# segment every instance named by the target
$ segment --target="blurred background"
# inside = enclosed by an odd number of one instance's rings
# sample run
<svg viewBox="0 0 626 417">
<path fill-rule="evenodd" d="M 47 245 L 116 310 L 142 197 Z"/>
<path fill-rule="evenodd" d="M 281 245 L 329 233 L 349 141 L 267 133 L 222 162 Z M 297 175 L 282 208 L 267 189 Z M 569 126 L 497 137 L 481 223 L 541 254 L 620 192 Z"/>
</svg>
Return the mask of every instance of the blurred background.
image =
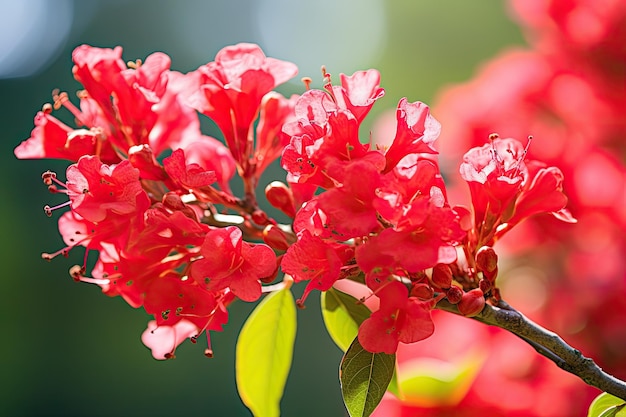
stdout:
<svg viewBox="0 0 626 417">
<path fill-rule="evenodd" d="M 18 161 L 12 150 L 30 135 L 34 115 L 50 98 L 54 87 L 72 93 L 82 87 L 72 78 L 71 51 L 83 42 L 97 47 L 123 46 L 125 60 L 143 59 L 152 52 L 163 51 L 172 58 L 172 69 L 185 72 L 211 61 L 220 48 L 238 42 L 257 42 L 267 55 L 296 63 L 302 76 L 310 76 L 318 88 L 321 84 L 320 65 L 325 65 L 337 83 L 339 73 L 351 74 L 358 69 L 379 68 L 386 94 L 373 109 L 375 116 L 395 107 L 400 97 L 432 103 L 440 99 L 442 88 L 470 80 L 479 65 L 507 48 L 527 45 L 520 28 L 511 19 L 506 1 L 446 1 L 321 0 L 314 2 L 292 2 L 285 0 L 148 1 L 130 0 L 88 1 L 0 0 L 0 98 L 2 188 L 7 192 L 0 207 L 3 302 L 0 306 L 0 326 L 4 333 L 0 347 L 0 416 L 171 416 L 175 415 L 250 416 L 237 395 L 234 376 L 234 350 L 237 332 L 254 305 L 236 302 L 230 310 L 230 320 L 223 333 L 212 333 L 215 357 L 207 360 L 200 349 L 186 342 L 178 349 L 176 360 L 155 361 L 139 339 L 149 317 L 141 310 L 134 310 L 120 299 L 103 296 L 97 287 L 72 282 L 67 269 L 82 261 L 80 251 L 48 263 L 41 259 L 41 252 L 53 252 L 63 245 L 54 220 L 46 217 L 41 207 L 54 201 L 40 181 L 40 174 L 49 169 L 63 172 L 67 164 L 57 161 Z M 345 416 L 338 380 L 338 366 L 342 354 L 325 333 L 315 293 L 307 301 L 307 309 L 298 311 L 299 327 L 293 365 L 281 406 L 285 416 Z M 301 93 L 304 87 L 297 80 L 279 88 L 284 94 Z M 267 180 L 285 178 L 277 167 L 265 173 Z M 623 280 L 623 264 L 608 274 Z M 566 257 L 563 249 L 554 257 Z"/>
</svg>

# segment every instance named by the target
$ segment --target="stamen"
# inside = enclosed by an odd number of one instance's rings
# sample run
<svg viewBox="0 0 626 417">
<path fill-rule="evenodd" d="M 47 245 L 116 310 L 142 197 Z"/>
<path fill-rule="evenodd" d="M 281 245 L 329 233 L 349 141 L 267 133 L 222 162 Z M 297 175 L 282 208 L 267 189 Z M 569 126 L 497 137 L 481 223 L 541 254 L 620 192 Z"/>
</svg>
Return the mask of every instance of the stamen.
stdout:
<svg viewBox="0 0 626 417">
<path fill-rule="evenodd" d="M 42 174 L 42 179 L 45 185 L 52 185 L 53 181 L 55 180 L 57 175 L 56 173 L 49 170 Z"/>
<path fill-rule="evenodd" d="M 303 77 L 301 80 L 305 86 L 305 90 L 308 91 L 312 88 L 311 87 L 312 79 L 309 77 Z"/>
<path fill-rule="evenodd" d="M 46 185 L 50 188 L 53 184 L 56 184 L 64 189 L 66 188 L 66 184 L 57 179 L 57 175 L 56 173 L 49 170 L 42 174 L 42 179 L 45 185 Z M 59 189 L 55 187 L 51 192 L 56 193 L 66 193 L 65 191 L 57 190 Z"/>
<path fill-rule="evenodd" d="M 71 201 L 69 200 L 67 201 L 54 207 L 50 207 L 49 205 L 44 206 L 44 211 L 48 218 L 52 216 L 52 211 L 56 210 L 63 207 L 67 206 L 71 204 Z"/>
<path fill-rule="evenodd" d="M 53 253 L 41 253 L 42 259 L 49 261 L 56 257 L 56 256 L 61 255 L 67 258 L 69 254 L 70 249 L 74 248 L 72 247 L 74 246 L 67 246 Z"/>
<path fill-rule="evenodd" d="M 513 176 L 517 176 L 521 164 L 524 160 L 527 154 L 533 138 L 532 134 L 528 136 L 528 141 L 524 149 L 524 150 L 520 156 L 517 161 L 517 165 Z"/>
<path fill-rule="evenodd" d="M 70 111 L 80 125 L 86 126 L 87 124 L 83 117 L 83 113 L 70 101 L 66 92 L 61 92 L 57 89 L 53 90 L 54 109 L 57 110 L 63 107 Z"/>
<path fill-rule="evenodd" d="M 129 61 L 127 62 L 127 66 L 132 69 L 138 69 L 142 64 L 142 60 L 140 59 L 135 60 L 137 61 Z"/>
<path fill-rule="evenodd" d="M 213 351 L 211 342 L 210 337 L 210 333 L 209 331 L 205 331 L 207 342 L 207 347 L 204 352 L 204 355 L 209 358 L 212 358 L 213 356 Z"/>
<path fill-rule="evenodd" d="M 70 274 L 74 280 L 74 281 L 78 282 L 82 282 L 99 285 L 106 285 L 110 284 L 110 280 L 105 278 L 100 279 L 96 278 L 89 277 L 83 276 L 87 269 L 83 266 L 76 265 L 69 269 Z"/>
<path fill-rule="evenodd" d="M 528 152 L 530 146 L 533 139 L 533 136 L 531 135 L 528 136 L 528 141 L 522 154 L 520 162 L 523 161 Z"/>
<path fill-rule="evenodd" d="M 336 102 L 333 91 L 332 86 L 331 74 L 327 72 L 326 67 L 322 65 L 321 69 L 324 83 L 323 88 L 328 92 L 335 102 Z"/>
<path fill-rule="evenodd" d="M 331 77 L 330 73 L 328 73 L 325 65 L 322 65 L 321 68 L 322 75 L 324 80 L 330 82 L 330 77 Z"/>
<path fill-rule="evenodd" d="M 488 138 L 491 142 L 492 147 L 491 151 L 493 160 L 497 163 L 498 163 L 498 165 L 503 162 L 497 151 L 496 147 L 495 146 L 495 140 L 499 138 L 499 135 L 496 133 L 491 133 Z"/>
</svg>

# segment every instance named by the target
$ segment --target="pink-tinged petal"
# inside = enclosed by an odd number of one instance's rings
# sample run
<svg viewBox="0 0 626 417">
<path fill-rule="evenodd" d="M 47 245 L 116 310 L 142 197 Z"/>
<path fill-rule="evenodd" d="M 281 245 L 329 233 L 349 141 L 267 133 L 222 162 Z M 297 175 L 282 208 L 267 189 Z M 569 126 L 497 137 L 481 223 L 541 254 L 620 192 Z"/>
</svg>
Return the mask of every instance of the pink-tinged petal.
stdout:
<svg viewBox="0 0 626 417">
<path fill-rule="evenodd" d="M 257 278 L 257 279 L 270 277 L 275 271 L 277 267 L 276 262 L 276 256 L 273 250 L 269 246 L 262 244 L 250 244 L 245 241 L 242 250 L 242 255 L 246 260 L 247 268 L 247 272 Z"/>
<path fill-rule="evenodd" d="M 249 43 L 241 43 L 234 45 L 225 47 L 216 54 L 215 62 L 224 66 L 228 75 L 233 78 L 250 68 L 261 68 L 270 73 L 275 81 L 275 86 L 283 83 L 294 77 L 297 73 L 297 67 L 295 64 L 273 58 L 267 58 L 263 51 L 258 45 Z"/>
<path fill-rule="evenodd" d="M 338 109 L 336 104 L 329 95 L 328 93 L 320 90 L 308 90 L 299 97 L 294 108 L 296 120 L 305 120 L 312 124 L 321 126 L 325 125 L 329 117 L 328 113 L 337 111 Z"/>
<path fill-rule="evenodd" d="M 115 120 L 116 116 L 116 112 L 111 101 L 112 92 L 126 83 L 121 73 L 127 68 L 122 58 L 122 48 L 119 46 L 113 49 L 92 47 L 88 45 L 81 45 L 74 50 L 72 54 L 72 59 L 75 64 L 73 68 L 74 77 L 84 86 L 90 97 L 94 99 L 101 106 L 104 113 L 109 120 Z"/>
<path fill-rule="evenodd" d="M 184 151 L 181 149 L 177 149 L 168 157 L 163 160 L 163 163 L 165 170 L 173 182 L 184 189 L 192 189 L 207 186 L 215 182 L 217 178 L 214 171 L 208 171 L 196 164 L 187 164 Z"/>
<path fill-rule="evenodd" d="M 198 334 L 199 329 L 190 321 L 183 319 L 172 326 L 163 325 L 158 327 L 155 320 L 149 322 L 146 330 L 142 333 L 141 340 L 152 352 L 153 357 L 158 360 L 162 360 L 170 358 L 177 346 L 187 339 Z"/>
<path fill-rule="evenodd" d="M 255 165 L 255 175 L 258 179 L 261 174 L 274 160 L 280 156 L 284 148 L 289 142 L 289 136 L 282 134 L 281 130 L 284 123 L 295 121 L 294 108 L 295 104 L 299 96 L 295 95 L 288 99 L 275 92 L 270 92 L 263 97 L 261 104 L 259 115 L 259 119 L 256 131 L 256 142 L 254 155 Z"/>
<path fill-rule="evenodd" d="M 156 99 L 164 94 L 167 83 L 167 73 L 170 68 L 171 60 L 169 56 L 161 52 L 157 52 L 148 56 L 141 65 L 135 70 L 131 72 L 133 80 L 136 82 L 138 87 L 152 99 Z"/>
<path fill-rule="evenodd" d="M 14 152 L 16 157 L 22 159 L 56 158 L 69 160 L 74 162 L 84 155 L 95 154 L 100 140 L 98 133 L 85 129 L 80 129 L 74 130 L 60 121 L 49 113 L 40 111 L 35 117 L 34 121 L 35 127 L 31 133 L 30 137 L 15 148 Z M 110 155 L 110 148 L 106 147 L 101 150 L 105 157 Z M 118 161 L 119 157 L 114 160 Z"/>
<path fill-rule="evenodd" d="M 333 86 L 332 89 L 338 107 L 349 110 L 355 117 L 360 124 L 367 115 L 377 99 L 383 97 L 385 92 L 380 86 L 380 73 L 376 70 L 373 69 L 365 71 L 358 71 L 350 76 L 344 74 L 340 74 L 341 86 Z"/>
<path fill-rule="evenodd" d="M 397 129 L 395 137 L 391 145 L 385 154 L 387 161 L 385 172 L 392 170 L 398 163 L 402 159 L 407 155 L 413 153 L 417 153 L 436 154 L 433 143 L 439 135 L 441 130 L 441 125 L 430 113 L 429 107 L 421 102 L 409 103 L 406 98 L 400 100 L 396 113 L 397 125 Z"/>
</svg>

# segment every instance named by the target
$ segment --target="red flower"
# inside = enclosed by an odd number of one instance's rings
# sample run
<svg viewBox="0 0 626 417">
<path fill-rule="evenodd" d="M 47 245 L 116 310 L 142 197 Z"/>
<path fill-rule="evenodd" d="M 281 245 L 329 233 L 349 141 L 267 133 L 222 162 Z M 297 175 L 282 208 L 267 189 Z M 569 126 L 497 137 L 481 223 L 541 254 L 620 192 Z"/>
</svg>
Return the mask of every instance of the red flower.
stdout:
<svg viewBox="0 0 626 417">
<path fill-rule="evenodd" d="M 560 170 L 554 167 L 545 168 L 545 164 L 532 161 L 525 163 L 524 159 L 528 146 L 524 149 L 521 143 L 513 139 L 497 139 L 492 139 L 491 145 L 487 144 L 480 148 L 473 148 L 465 154 L 463 163 L 460 169 L 462 177 L 468 182 L 472 198 L 475 230 L 472 244 L 474 249 L 485 245 L 490 246 L 507 231 L 524 219 L 534 214 L 545 213 L 552 213 L 561 220 L 572 223 L 576 221 L 565 208 L 568 199 L 563 193 L 562 182 L 563 176 Z"/>
<path fill-rule="evenodd" d="M 308 294 L 314 289 L 326 292 L 340 277 L 341 268 L 348 259 L 352 257 L 352 252 L 349 247 L 325 241 L 318 237 L 311 234 L 307 229 L 300 234 L 298 241 L 290 247 L 282 258 L 281 265 L 282 271 L 292 276 L 295 282 L 309 281 L 300 302 L 305 300 Z"/>
<path fill-rule="evenodd" d="M 367 235 L 381 228 L 377 217 L 377 213 L 374 204 L 378 197 L 377 193 L 383 182 L 380 171 L 384 165 L 384 159 L 381 153 L 373 152 L 348 164 L 336 164 L 329 169 L 330 175 L 341 178 L 341 184 L 321 194 L 316 198 L 318 202 L 317 206 L 324 214 L 326 218 L 325 225 L 337 240 L 345 240 L 355 237 Z"/>
<path fill-rule="evenodd" d="M 252 123 L 257 116 L 263 97 L 278 85 L 285 82 L 297 74 L 297 67 L 291 63 L 272 58 L 268 58 L 258 46 L 253 44 L 243 43 L 227 47 L 218 52 L 214 61 L 197 69 L 200 91 L 190 94 L 189 101 L 197 110 L 211 118 L 219 127 L 234 158 L 244 168 L 252 154 L 253 144 L 250 131 Z"/>
<path fill-rule="evenodd" d="M 431 303 L 421 301 L 414 297 L 409 297 L 408 287 L 397 281 L 393 281 L 380 288 L 377 293 L 380 299 L 380 308 L 361 324 L 358 333 L 359 342 L 367 351 L 375 353 L 381 352 L 392 354 L 396 352 L 399 342 L 406 343 L 413 343 L 427 338 L 434 333 L 434 325 L 431 318 Z"/>
<path fill-rule="evenodd" d="M 414 202 L 409 210 L 405 224 L 397 229 L 388 228 L 376 235 L 371 237 L 356 248 L 356 261 L 363 271 L 367 273 L 382 268 L 392 271 L 401 267 L 409 273 L 416 273 L 440 263 L 450 264 L 456 260 L 456 252 L 453 245 L 459 242 L 465 234 L 460 227 L 456 213 L 448 207 L 439 207 L 430 202 L 428 198 L 421 198 Z"/>
<path fill-rule="evenodd" d="M 141 213 L 146 210 L 149 205 L 149 200 L 139 181 L 139 171 L 131 166 L 128 161 L 123 161 L 119 164 L 110 166 L 102 163 L 97 156 L 84 156 L 77 163 L 67 168 L 67 188 L 73 210 L 87 220 L 91 222 L 101 222 L 111 213 L 119 215 L 131 215 Z"/>
<path fill-rule="evenodd" d="M 406 98 L 400 100 L 396 113 L 397 123 L 397 130 L 393 142 L 385 154 L 387 161 L 385 172 L 392 170 L 398 163 L 403 158 L 409 154 L 420 153 L 435 154 L 433 143 L 439 135 L 441 129 L 441 125 L 434 117 L 430 115 L 429 107 L 420 102 L 409 103 Z"/>
<path fill-rule="evenodd" d="M 361 144 L 358 136 L 359 122 L 349 110 L 339 108 L 327 93 L 317 90 L 309 90 L 298 99 L 295 109 L 297 122 L 287 123 L 283 128 L 283 133 L 290 138 L 290 143 L 285 147 L 281 164 L 288 172 L 288 181 L 300 183 L 311 183 L 327 189 L 331 188 L 342 179 L 329 177 L 328 168 L 335 163 L 349 161 L 364 156 L 368 151 L 368 145 Z"/>
<path fill-rule="evenodd" d="M 120 161 L 120 156 L 128 156 L 130 147 L 146 145 L 153 156 L 157 157 L 167 150 L 179 148 L 183 142 L 201 141 L 200 126 L 197 114 L 193 109 L 183 104 L 180 94 L 188 89 L 193 77 L 169 71 L 170 59 L 165 54 L 157 53 L 148 56 L 143 64 L 139 62 L 128 68 L 121 58 L 122 51 L 120 47 L 113 49 L 99 48 L 83 45 L 75 49 L 73 54 L 75 78 L 84 85 L 84 90 L 80 95 L 80 109 L 69 101 L 66 93 L 54 94 L 55 108 L 66 107 L 73 115 L 81 128 L 76 130 L 62 123 L 51 115 L 52 106 L 48 105 L 35 118 L 35 127 L 30 138 L 16 148 L 15 153 L 18 158 L 62 158 L 77 161 L 82 155 L 96 155 L 105 163 L 112 164 Z M 148 158 L 138 167 L 145 171 L 148 179 L 160 167 Z"/>
<path fill-rule="evenodd" d="M 344 74 L 340 74 L 341 86 L 327 86 L 337 104 L 338 108 L 347 110 L 354 115 L 360 125 L 369 112 L 376 100 L 384 96 L 385 91 L 380 86 L 380 73 L 376 70 L 371 69 L 366 71 L 358 71 L 350 76 Z"/>
<path fill-rule="evenodd" d="M 16 147 L 14 152 L 17 158 L 24 159 L 54 158 L 76 161 L 83 155 L 92 155 L 98 152 L 103 160 L 109 162 L 115 162 L 119 159 L 109 145 L 102 146 L 102 134 L 96 131 L 82 129 L 74 130 L 51 115 L 52 107 L 46 107 L 35 116 L 34 122 L 35 126 L 29 139 L 24 141 Z"/>
<path fill-rule="evenodd" d="M 518 195 L 528 174 L 528 170 L 524 162 L 526 151 L 521 143 L 514 139 L 499 139 L 495 135 L 491 142 L 479 148 L 473 148 L 464 155 L 463 162 L 460 167 L 461 176 L 466 180 L 470 188 L 474 213 L 474 222 L 479 238 L 479 247 L 488 244 L 490 234 L 495 228 L 505 212 Z M 483 241 L 484 236 L 487 240 Z"/>
<path fill-rule="evenodd" d="M 276 257 L 272 249 L 265 245 L 259 244 L 255 245 L 242 241 L 242 231 L 233 225 L 220 229 L 213 229 L 207 234 L 200 251 L 204 258 L 193 262 L 191 272 L 192 277 L 204 288 L 210 291 L 217 291 L 228 288 L 238 297 L 245 301 L 254 301 L 261 296 L 261 288 L 260 279 L 271 277 L 276 269 Z"/>
</svg>

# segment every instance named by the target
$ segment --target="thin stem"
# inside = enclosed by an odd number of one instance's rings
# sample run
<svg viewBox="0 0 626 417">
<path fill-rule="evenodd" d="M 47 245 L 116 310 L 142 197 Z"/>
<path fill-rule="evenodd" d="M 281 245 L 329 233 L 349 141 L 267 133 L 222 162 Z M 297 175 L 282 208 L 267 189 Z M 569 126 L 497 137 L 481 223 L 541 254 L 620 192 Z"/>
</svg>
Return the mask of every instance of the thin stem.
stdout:
<svg viewBox="0 0 626 417">
<path fill-rule="evenodd" d="M 586 357 L 578 350 L 570 346 L 558 335 L 533 322 L 521 313 L 502 301 L 498 306 L 485 305 L 484 309 L 477 315 L 472 318 L 483 323 L 507 330 L 519 337 L 533 347 L 537 352 L 551 360 L 562 369 L 581 378 L 584 382 L 601 390 L 622 399 L 626 400 L 626 382 L 620 380 L 605 372 L 591 359 Z M 444 299 L 437 304 L 435 308 L 460 315 L 458 308 Z"/>
</svg>

